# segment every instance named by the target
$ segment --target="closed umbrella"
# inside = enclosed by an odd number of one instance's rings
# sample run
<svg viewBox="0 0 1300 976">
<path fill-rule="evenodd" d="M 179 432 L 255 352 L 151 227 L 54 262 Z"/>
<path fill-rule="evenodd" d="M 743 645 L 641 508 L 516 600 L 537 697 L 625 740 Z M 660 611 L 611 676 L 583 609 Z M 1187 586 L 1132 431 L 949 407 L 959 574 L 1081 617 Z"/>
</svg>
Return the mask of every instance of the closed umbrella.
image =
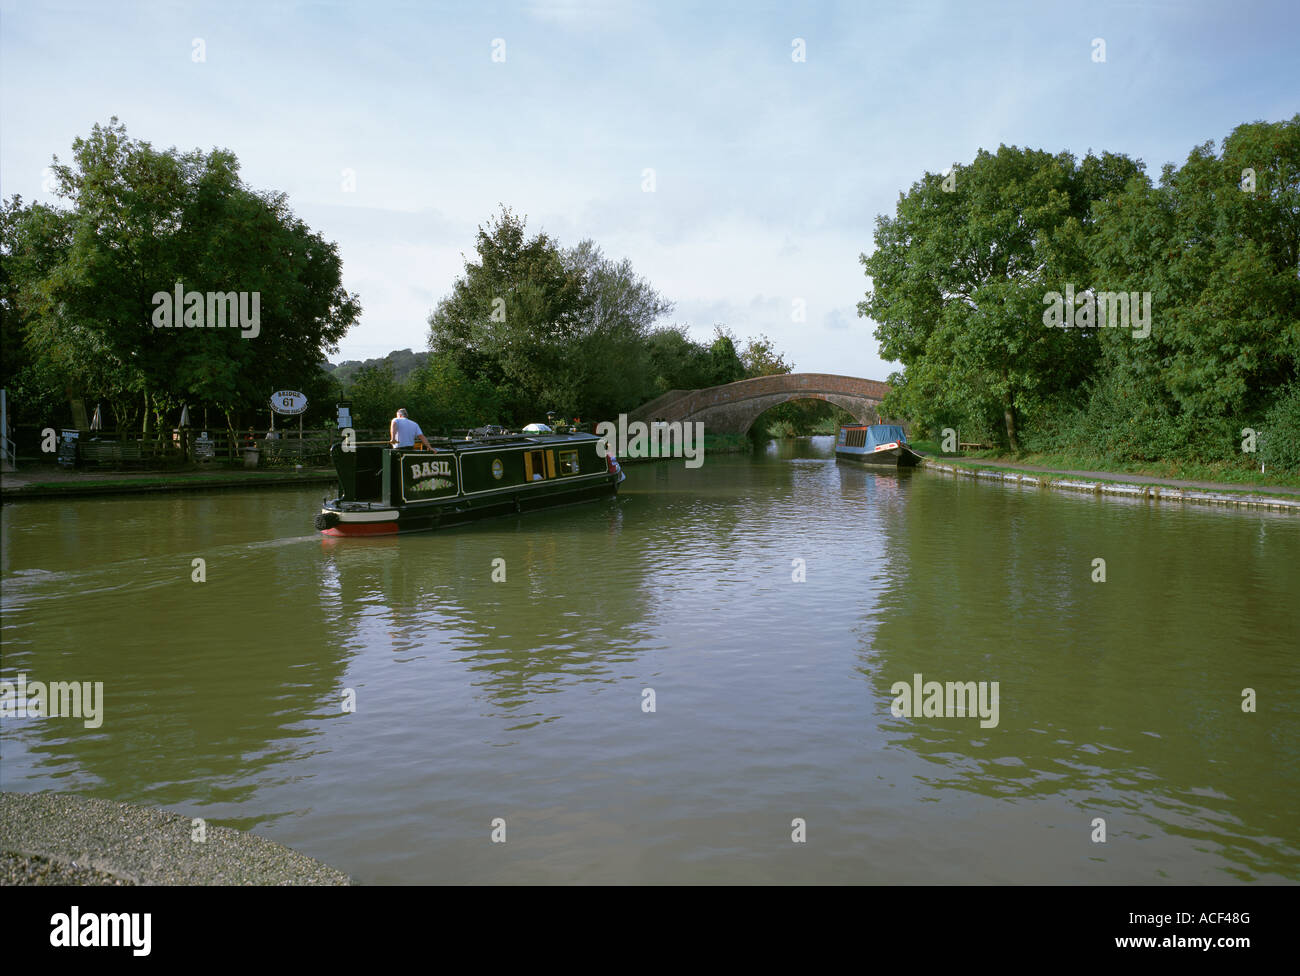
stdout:
<svg viewBox="0 0 1300 976">
<path fill-rule="evenodd" d="M 97 405 L 90 423 L 90 429 L 93 431 L 97 431 L 102 430 L 101 406 Z"/>
<path fill-rule="evenodd" d="M 177 437 L 180 448 L 183 456 L 186 461 L 192 460 L 191 455 L 190 437 L 188 429 L 190 425 L 188 410 L 188 406 L 183 406 L 181 417 L 179 421 L 179 433 Z"/>
</svg>

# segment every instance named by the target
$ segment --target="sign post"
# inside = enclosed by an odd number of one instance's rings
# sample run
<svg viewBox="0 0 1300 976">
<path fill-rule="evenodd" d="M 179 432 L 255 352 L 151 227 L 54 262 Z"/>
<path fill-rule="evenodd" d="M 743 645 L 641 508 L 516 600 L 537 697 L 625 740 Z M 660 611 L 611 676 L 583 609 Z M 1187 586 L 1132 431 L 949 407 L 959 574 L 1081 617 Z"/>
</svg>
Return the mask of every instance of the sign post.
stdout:
<svg viewBox="0 0 1300 976">
<path fill-rule="evenodd" d="M 289 416 L 297 415 L 299 419 L 299 446 L 298 451 L 301 459 L 303 434 L 303 414 L 306 410 L 308 401 L 305 395 L 301 392 L 289 390 L 280 390 L 273 394 L 270 401 L 273 413 L 272 422 L 272 429 L 274 429 L 274 414 Z"/>
</svg>

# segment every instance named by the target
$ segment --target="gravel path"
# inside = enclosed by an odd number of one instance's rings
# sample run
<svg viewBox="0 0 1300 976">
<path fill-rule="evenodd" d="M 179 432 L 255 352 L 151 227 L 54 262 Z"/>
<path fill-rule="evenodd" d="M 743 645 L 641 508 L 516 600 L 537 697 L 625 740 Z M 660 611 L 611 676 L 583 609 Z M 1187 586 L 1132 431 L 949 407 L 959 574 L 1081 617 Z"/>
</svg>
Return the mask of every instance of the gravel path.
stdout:
<svg viewBox="0 0 1300 976">
<path fill-rule="evenodd" d="M 192 819 L 168 811 L 67 794 L 0 792 L 0 885 L 349 885 L 352 879 L 333 868 L 265 838 L 237 830 L 206 824 L 204 843 L 192 840 Z"/>
</svg>

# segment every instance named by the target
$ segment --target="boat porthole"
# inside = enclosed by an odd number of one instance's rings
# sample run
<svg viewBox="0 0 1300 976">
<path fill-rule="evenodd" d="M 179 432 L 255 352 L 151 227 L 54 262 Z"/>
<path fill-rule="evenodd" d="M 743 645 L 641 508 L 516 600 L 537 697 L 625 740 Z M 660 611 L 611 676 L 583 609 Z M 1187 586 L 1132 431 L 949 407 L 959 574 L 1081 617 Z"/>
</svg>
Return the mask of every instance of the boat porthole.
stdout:
<svg viewBox="0 0 1300 976">
<path fill-rule="evenodd" d="M 493 460 L 492 465 L 492 474 L 495 479 L 499 480 L 503 477 L 504 469 L 502 461 L 498 458 Z"/>
</svg>

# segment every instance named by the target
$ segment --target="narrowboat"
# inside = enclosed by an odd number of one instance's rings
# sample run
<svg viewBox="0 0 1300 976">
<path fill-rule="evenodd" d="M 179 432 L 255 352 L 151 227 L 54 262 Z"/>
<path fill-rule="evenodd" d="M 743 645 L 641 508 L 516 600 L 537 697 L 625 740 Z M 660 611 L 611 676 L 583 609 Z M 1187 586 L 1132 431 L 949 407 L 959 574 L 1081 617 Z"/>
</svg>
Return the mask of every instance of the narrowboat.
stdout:
<svg viewBox="0 0 1300 976">
<path fill-rule="evenodd" d="M 903 428 L 897 425 L 847 425 L 840 427 L 835 447 L 836 459 L 858 463 L 894 467 L 909 467 L 917 465 L 921 457 L 908 446 Z"/>
<path fill-rule="evenodd" d="M 555 432 L 545 425 L 536 425 L 536 432 L 512 433 L 496 428 L 481 428 L 464 439 L 428 438 L 433 449 L 393 449 L 384 442 L 334 443 L 329 451 L 339 479 L 339 497 L 324 501 L 314 526 L 328 536 L 365 536 L 431 530 L 486 518 L 612 497 L 624 476 L 616 459 L 597 450 L 602 439 L 591 433 Z"/>
</svg>

